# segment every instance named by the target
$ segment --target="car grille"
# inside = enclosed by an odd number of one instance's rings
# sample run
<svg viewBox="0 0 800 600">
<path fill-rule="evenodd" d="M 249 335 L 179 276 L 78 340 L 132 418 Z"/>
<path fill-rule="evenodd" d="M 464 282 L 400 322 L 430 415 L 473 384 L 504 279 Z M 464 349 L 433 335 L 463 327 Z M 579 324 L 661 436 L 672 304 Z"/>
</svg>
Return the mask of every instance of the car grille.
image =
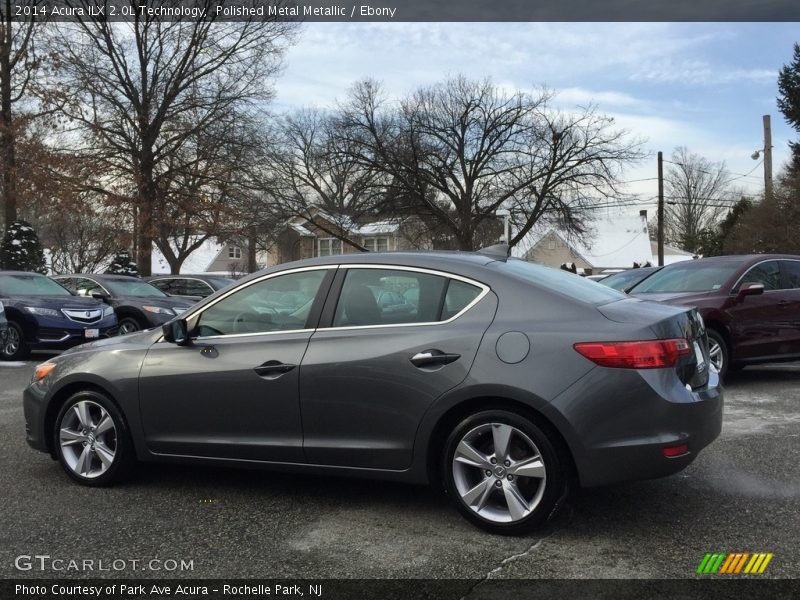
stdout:
<svg viewBox="0 0 800 600">
<path fill-rule="evenodd" d="M 87 310 L 69 309 L 62 309 L 62 313 L 69 319 L 75 322 L 86 324 L 92 324 L 100 321 L 103 314 L 103 309 L 91 309 Z"/>
</svg>

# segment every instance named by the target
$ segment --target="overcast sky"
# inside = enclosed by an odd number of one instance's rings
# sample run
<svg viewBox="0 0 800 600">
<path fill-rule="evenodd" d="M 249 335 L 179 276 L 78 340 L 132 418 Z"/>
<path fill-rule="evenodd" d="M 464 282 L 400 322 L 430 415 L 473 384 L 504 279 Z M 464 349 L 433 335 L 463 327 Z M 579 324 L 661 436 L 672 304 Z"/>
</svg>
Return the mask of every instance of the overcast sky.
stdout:
<svg viewBox="0 0 800 600">
<path fill-rule="evenodd" d="M 282 111 L 305 106 L 325 107 L 344 97 L 350 85 L 359 78 L 372 77 L 382 81 L 389 92 L 398 95 L 458 72 L 473 78 L 489 77 L 499 85 L 528 90 L 543 84 L 559 93 L 558 103 L 566 107 L 593 102 L 638 137 L 647 138 L 646 148 L 654 153 L 661 149 L 667 158 L 675 146 L 682 145 L 713 160 L 725 160 L 731 172 L 753 175 L 736 180 L 754 192 L 763 189 L 763 171 L 749 155 L 763 146 L 762 114 L 772 114 L 775 172 L 788 157 L 787 140 L 796 138 L 776 108 L 777 71 L 792 58 L 793 43 L 800 40 L 797 24 L 706 23 L 696 24 L 619 23 L 609 24 L 565 23 L 488 23 L 466 24 L 442 23 L 305 23 L 298 42 L 288 53 L 285 71 L 277 82 L 276 108 Z M 625 175 L 627 180 L 656 176 L 655 156 Z M 656 195 L 656 181 L 632 183 L 629 190 L 645 197 Z"/>
</svg>

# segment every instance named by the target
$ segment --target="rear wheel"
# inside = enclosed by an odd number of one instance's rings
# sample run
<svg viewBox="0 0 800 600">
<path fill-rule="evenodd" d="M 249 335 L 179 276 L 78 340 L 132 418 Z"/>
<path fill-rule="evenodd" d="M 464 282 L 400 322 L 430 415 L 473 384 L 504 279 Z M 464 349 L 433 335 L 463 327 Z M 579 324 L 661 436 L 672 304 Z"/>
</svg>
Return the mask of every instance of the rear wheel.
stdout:
<svg viewBox="0 0 800 600">
<path fill-rule="evenodd" d="M 59 461 L 66 472 L 74 481 L 89 486 L 104 486 L 119 480 L 129 473 L 131 467 L 135 461 L 133 447 L 127 427 L 122 415 L 113 403 L 104 395 L 94 391 L 81 391 L 71 396 L 65 403 L 58 415 L 54 432 L 54 446 Z"/>
<path fill-rule="evenodd" d="M 490 532 L 509 535 L 525 533 L 545 523 L 565 494 L 567 481 L 567 467 L 548 436 L 531 421 L 513 412 L 502 410 L 493 410 L 475 414 L 465 419 L 455 427 L 446 444 L 443 469 L 446 490 L 460 512 L 472 523 Z"/>
<path fill-rule="evenodd" d="M 27 357 L 30 351 L 24 339 L 24 335 L 20 326 L 14 322 L 8 321 L 8 330 L 0 354 L 4 360 L 21 360 Z"/>
<path fill-rule="evenodd" d="M 723 380 L 727 373 L 730 363 L 728 346 L 723 336 L 714 330 L 708 328 L 707 333 L 709 344 L 709 354 L 711 362 L 719 374 Z"/>
</svg>

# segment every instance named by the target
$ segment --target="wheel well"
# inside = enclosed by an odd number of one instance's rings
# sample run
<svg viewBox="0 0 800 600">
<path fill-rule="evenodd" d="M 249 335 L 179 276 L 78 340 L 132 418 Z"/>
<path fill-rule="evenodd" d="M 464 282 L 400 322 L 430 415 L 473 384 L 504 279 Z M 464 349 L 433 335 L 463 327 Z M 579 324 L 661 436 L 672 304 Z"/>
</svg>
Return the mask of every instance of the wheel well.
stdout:
<svg viewBox="0 0 800 600">
<path fill-rule="evenodd" d="M 546 433 L 560 455 L 564 458 L 569 470 L 568 477 L 571 488 L 573 483 L 577 481 L 577 469 L 570 449 L 564 438 L 558 430 L 543 414 L 527 405 L 515 400 L 499 397 L 477 397 L 462 402 L 448 410 L 439 420 L 434 428 L 428 444 L 427 465 L 429 482 L 434 485 L 442 481 L 441 472 L 442 463 L 441 456 L 448 437 L 456 425 L 462 420 L 471 414 L 481 411 L 496 409 L 509 410 L 527 418 Z"/>
<path fill-rule="evenodd" d="M 56 393 L 49 403 L 45 415 L 44 429 L 46 446 L 51 455 L 55 457 L 53 443 L 53 436 L 55 420 L 62 407 L 69 397 L 78 392 L 83 391 L 92 391 L 100 393 L 116 404 L 111 394 L 99 385 L 85 382 L 75 382 L 65 386 Z"/>
</svg>

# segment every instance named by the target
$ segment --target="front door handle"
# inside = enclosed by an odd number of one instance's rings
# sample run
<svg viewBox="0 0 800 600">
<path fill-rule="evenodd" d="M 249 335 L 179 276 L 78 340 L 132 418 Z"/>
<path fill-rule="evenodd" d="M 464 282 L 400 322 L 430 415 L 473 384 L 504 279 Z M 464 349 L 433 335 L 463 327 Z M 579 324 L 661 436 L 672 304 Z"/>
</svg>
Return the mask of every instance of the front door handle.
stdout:
<svg viewBox="0 0 800 600">
<path fill-rule="evenodd" d="M 284 363 L 276 360 L 272 360 L 266 362 L 259 366 L 254 367 L 254 371 L 260 376 L 269 379 L 274 379 L 294 369 L 297 365 Z"/>
<path fill-rule="evenodd" d="M 460 354 L 447 353 L 437 350 L 425 350 L 414 355 L 410 360 L 413 365 L 420 368 L 438 365 L 444 365 L 452 363 L 460 358 Z"/>
</svg>

